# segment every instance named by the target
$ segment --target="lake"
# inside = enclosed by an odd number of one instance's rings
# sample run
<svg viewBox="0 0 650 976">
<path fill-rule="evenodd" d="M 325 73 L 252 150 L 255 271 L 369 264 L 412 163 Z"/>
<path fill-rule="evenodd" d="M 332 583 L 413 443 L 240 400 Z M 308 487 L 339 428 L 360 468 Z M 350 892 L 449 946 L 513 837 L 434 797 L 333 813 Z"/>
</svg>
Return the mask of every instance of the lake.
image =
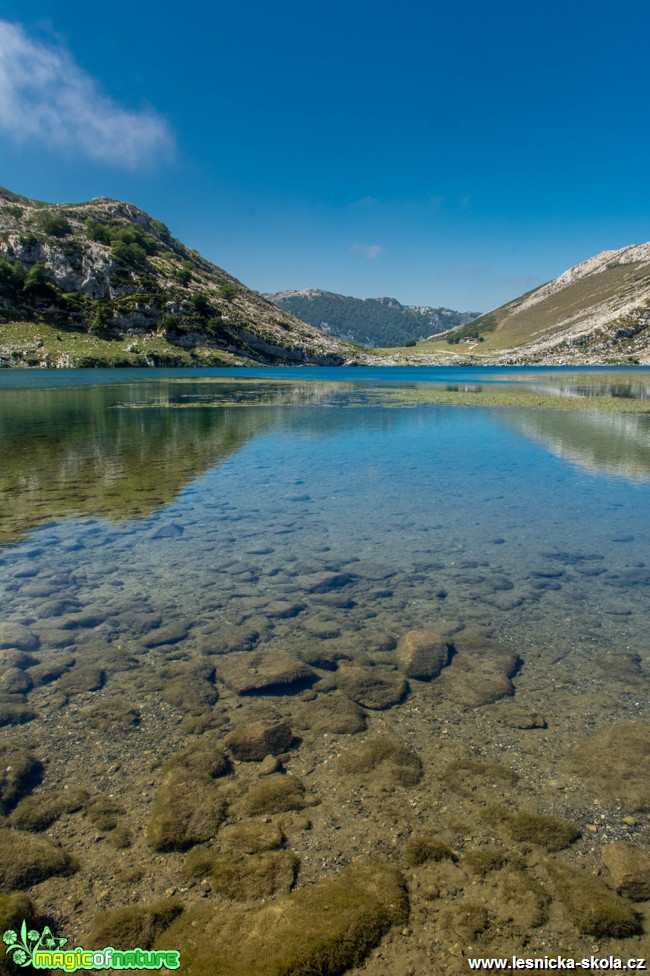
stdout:
<svg viewBox="0 0 650 976">
<path fill-rule="evenodd" d="M 313 921 L 299 899 L 371 858 L 400 871 L 411 917 L 389 919 L 367 949 L 366 973 L 466 972 L 466 955 L 589 953 L 641 955 L 644 902 L 631 909 L 615 895 L 621 860 L 647 842 L 649 787 L 648 642 L 650 583 L 650 369 L 512 369 L 347 369 L 0 371 L 0 721 L 5 758 L 24 766 L 16 788 L 4 784 L 5 840 L 13 860 L 1 887 L 23 890 L 74 944 L 120 945 L 125 937 L 111 910 L 171 899 L 180 906 L 150 942 L 179 942 L 191 974 L 212 971 L 190 939 L 192 920 L 210 931 L 206 960 L 223 949 L 223 924 L 240 925 L 275 902 L 298 906 L 293 940 Z M 595 871 L 613 900 L 617 923 L 580 922 L 576 891 L 586 900 Z M 29 847 L 34 837 L 58 844 L 70 861 L 55 866 Z"/>
</svg>

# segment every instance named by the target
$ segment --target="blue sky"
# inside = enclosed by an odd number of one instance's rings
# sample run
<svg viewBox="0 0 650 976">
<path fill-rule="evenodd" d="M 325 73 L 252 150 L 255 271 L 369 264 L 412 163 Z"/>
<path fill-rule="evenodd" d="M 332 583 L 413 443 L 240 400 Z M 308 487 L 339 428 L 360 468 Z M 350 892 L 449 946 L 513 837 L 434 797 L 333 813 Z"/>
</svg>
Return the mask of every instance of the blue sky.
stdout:
<svg viewBox="0 0 650 976">
<path fill-rule="evenodd" d="M 403 302 L 485 311 L 535 286 L 595 253 L 650 239 L 650 78 L 648 74 L 650 10 L 646 0 L 631 0 L 620 8 L 594 0 L 531 2 L 379 2 L 334 0 L 327 5 L 281 2 L 152 4 L 114 0 L 108 5 L 69 0 L 0 1 L 0 183 L 20 194 L 54 202 L 79 201 L 102 195 L 129 200 L 167 223 L 175 235 L 258 291 L 318 287 L 361 297 L 391 295 Z"/>
</svg>

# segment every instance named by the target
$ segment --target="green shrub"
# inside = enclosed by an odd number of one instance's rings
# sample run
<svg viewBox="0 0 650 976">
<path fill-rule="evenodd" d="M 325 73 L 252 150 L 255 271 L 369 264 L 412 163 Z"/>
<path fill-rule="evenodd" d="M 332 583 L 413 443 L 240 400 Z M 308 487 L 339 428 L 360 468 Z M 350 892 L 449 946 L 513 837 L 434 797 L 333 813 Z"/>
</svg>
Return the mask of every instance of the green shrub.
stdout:
<svg viewBox="0 0 650 976">
<path fill-rule="evenodd" d="M 68 220 L 62 214 L 42 213 L 38 215 L 37 222 L 39 227 L 45 234 L 59 238 L 64 237 L 71 233 L 72 228 Z"/>
</svg>

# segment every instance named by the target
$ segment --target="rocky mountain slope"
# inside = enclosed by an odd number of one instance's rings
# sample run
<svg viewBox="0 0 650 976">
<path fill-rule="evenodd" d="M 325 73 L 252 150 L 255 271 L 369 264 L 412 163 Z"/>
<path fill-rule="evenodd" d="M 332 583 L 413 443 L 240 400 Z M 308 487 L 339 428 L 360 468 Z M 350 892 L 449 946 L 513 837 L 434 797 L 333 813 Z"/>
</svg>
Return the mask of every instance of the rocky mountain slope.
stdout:
<svg viewBox="0 0 650 976">
<path fill-rule="evenodd" d="M 603 252 L 568 270 L 554 280 L 446 334 L 436 343 L 462 343 L 482 355 L 495 353 L 503 357 L 511 355 L 530 362 L 550 362 L 587 357 L 591 361 L 635 360 L 650 362 L 650 243 Z"/>
<path fill-rule="evenodd" d="M 337 365 L 344 362 L 350 352 L 337 341 L 292 316 L 173 238 L 166 226 L 133 205 L 103 198 L 76 205 L 47 205 L 0 189 L 0 366 L 169 365 L 227 365 L 265 363 Z"/>
<path fill-rule="evenodd" d="M 425 306 L 405 306 L 393 298 L 388 297 L 360 299 L 312 288 L 299 291 L 285 291 L 266 294 L 266 297 L 285 310 L 329 335 L 358 344 L 379 347 L 401 346 L 436 334 L 476 318 L 477 312 L 459 312 L 441 307 L 436 308 Z"/>
</svg>

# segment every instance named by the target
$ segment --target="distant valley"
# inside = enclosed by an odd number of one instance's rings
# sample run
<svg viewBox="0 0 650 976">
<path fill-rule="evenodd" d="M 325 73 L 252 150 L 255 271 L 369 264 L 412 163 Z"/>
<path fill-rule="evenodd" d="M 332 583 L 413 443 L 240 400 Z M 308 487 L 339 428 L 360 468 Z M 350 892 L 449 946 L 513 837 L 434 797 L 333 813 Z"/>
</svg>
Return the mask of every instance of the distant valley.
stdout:
<svg viewBox="0 0 650 976">
<path fill-rule="evenodd" d="M 413 344 L 417 341 L 471 321 L 478 316 L 479 312 L 461 312 L 442 307 L 414 306 L 404 306 L 394 298 L 387 297 L 359 299 L 313 288 L 300 291 L 284 291 L 273 293 L 265 293 L 265 297 L 301 320 L 317 328 L 326 334 L 344 341 L 371 347 L 395 347 Z"/>
</svg>

